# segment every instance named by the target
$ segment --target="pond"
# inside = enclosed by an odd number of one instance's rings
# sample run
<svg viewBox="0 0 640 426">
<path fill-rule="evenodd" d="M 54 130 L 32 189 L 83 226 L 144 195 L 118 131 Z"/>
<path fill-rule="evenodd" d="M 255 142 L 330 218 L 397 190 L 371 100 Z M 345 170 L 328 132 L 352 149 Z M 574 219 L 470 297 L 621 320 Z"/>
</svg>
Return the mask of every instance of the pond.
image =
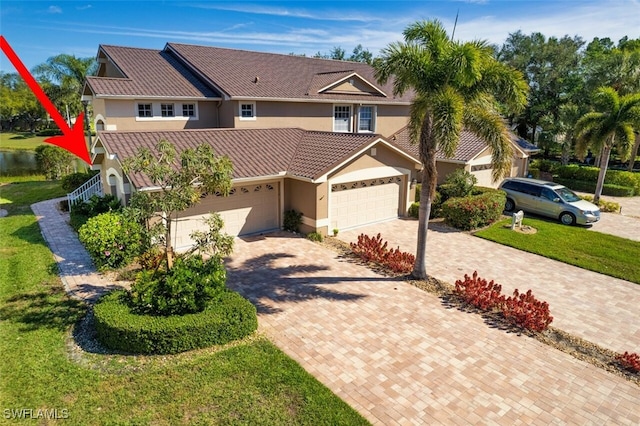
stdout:
<svg viewBox="0 0 640 426">
<path fill-rule="evenodd" d="M 0 176 L 27 176 L 39 173 L 36 162 L 35 151 L 27 150 L 0 150 Z M 74 159 L 75 171 L 82 171 L 86 170 L 86 165 L 81 159 Z"/>
</svg>

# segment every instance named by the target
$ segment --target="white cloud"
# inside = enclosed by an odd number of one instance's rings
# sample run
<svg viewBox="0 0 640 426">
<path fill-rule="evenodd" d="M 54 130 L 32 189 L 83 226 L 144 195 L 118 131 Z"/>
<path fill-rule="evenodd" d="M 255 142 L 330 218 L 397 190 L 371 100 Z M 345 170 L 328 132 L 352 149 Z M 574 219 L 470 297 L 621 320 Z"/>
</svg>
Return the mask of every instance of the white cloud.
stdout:
<svg viewBox="0 0 640 426">
<path fill-rule="evenodd" d="M 76 7 L 76 10 L 83 11 L 83 10 L 87 10 L 93 7 L 92 6 L 91 4 L 86 4 L 88 5 L 80 6 Z"/>
<path fill-rule="evenodd" d="M 63 13 L 62 9 L 58 6 L 53 6 L 52 4 L 47 10 L 47 12 L 51 14 L 61 14 Z"/>
</svg>

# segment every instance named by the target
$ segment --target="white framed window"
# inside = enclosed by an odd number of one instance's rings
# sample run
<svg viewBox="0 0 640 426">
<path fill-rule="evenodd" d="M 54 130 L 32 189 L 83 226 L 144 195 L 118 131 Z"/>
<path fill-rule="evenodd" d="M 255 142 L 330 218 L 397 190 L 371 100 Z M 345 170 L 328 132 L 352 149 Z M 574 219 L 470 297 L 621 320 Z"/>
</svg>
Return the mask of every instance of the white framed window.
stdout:
<svg viewBox="0 0 640 426">
<path fill-rule="evenodd" d="M 152 106 L 153 105 L 149 103 L 147 104 L 139 104 L 137 105 L 138 109 L 138 117 L 153 117 Z"/>
<path fill-rule="evenodd" d="M 182 116 L 185 117 L 194 117 L 196 116 L 195 109 L 195 104 L 182 104 Z"/>
<path fill-rule="evenodd" d="M 161 104 L 161 116 L 164 117 L 173 117 L 175 116 L 174 105 L 175 104 Z"/>
<path fill-rule="evenodd" d="M 239 116 L 240 120 L 256 120 L 256 106 L 255 102 L 246 102 L 244 103 L 240 103 L 239 110 Z"/>
<path fill-rule="evenodd" d="M 351 105 L 334 105 L 334 125 L 333 127 L 335 132 L 351 132 Z"/>
<path fill-rule="evenodd" d="M 375 106 L 366 105 L 364 106 L 360 106 L 358 112 L 358 132 L 366 133 L 369 132 L 374 133 L 375 129 L 376 109 Z"/>
</svg>

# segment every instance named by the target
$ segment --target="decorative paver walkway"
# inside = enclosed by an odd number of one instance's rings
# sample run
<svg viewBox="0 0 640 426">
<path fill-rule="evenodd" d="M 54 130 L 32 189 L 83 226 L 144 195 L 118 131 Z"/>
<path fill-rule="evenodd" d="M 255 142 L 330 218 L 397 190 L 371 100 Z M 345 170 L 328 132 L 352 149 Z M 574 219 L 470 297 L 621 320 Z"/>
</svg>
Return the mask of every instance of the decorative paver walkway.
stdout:
<svg viewBox="0 0 640 426">
<path fill-rule="evenodd" d="M 69 213 L 61 212 L 58 208 L 58 203 L 66 197 L 36 203 L 31 206 L 41 229 L 42 235 L 53 253 L 59 269 L 59 274 L 66 290 L 72 297 L 89 302 L 93 302 L 103 294 L 119 287 L 106 279 L 101 275 L 97 273 L 90 257 L 84 247 L 79 241 L 75 232 L 68 223 Z"/>
<path fill-rule="evenodd" d="M 510 295 L 517 287 L 522 293 L 530 289 L 537 298 L 548 302 L 554 319 L 553 326 L 618 352 L 640 352 L 640 285 L 586 270 L 482 239 L 441 225 L 431 224 L 427 242 L 427 268 L 430 275 L 453 284 L 458 279 L 477 270 L 480 277 L 495 281 L 503 287 L 503 293 Z M 395 220 L 340 233 L 338 237 L 346 241 L 355 241 L 360 233 L 371 235 L 381 234 L 382 238 L 389 242 L 389 247 L 400 247 L 401 251 L 416 252 L 417 220 Z"/>
<path fill-rule="evenodd" d="M 266 236 L 236 240 L 235 253 L 229 261 L 229 285 L 246 296 L 259 308 L 259 328 L 282 349 L 333 391 L 375 424 L 394 425 L 417 424 L 607 424 L 638 425 L 640 421 L 637 405 L 640 398 L 640 387 L 628 381 L 533 340 L 490 327 L 479 316 L 444 307 L 439 299 L 402 281 L 383 277 L 362 266 L 338 258 L 335 253 L 312 242 L 282 232 Z M 83 248 L 65 221 L 66 215 L 58 213 L 54 200 L 32 205 L 44 235 L 54 254 L 67 290 L 77 297 L 93 300 L 110 284 L 95 273 Z"/>
<path fill-rule="evenodd" d="M 527 337 L 510 334 L 487 325 L 480 316 L 445 307 L 438 298 L 401 281 L 383 277 L 362 266 L 337 258 L 335 253 L 309 241 L 284 234 L 238 240 L 229 268 L 229 284 L 258 306 L 260 330 L 265 333 L 282 349 L 333 391 L 375 424 L 388 425 L 423 424 L 497 424 L 509 425 L 588 424 L 638 424 L 640 417 L 637 407 L 640 391 L 638 386 Z"/>
</svg>

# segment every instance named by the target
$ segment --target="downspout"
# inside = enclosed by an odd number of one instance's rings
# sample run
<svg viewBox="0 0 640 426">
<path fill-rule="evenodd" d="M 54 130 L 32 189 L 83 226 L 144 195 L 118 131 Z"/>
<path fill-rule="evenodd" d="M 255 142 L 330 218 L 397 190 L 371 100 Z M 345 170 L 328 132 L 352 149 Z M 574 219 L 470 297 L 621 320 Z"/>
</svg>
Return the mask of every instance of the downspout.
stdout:
<svg viewBox="0 0 640 426">
<path fill-rule="evenodd" d="M 220 122 L 220 115 L 219 110 L 222 104 L 222 100 L 219 100 L 216 107 L 216 111 L 217 127 L 219 128 L 221 127 Z"/>
</svg>

